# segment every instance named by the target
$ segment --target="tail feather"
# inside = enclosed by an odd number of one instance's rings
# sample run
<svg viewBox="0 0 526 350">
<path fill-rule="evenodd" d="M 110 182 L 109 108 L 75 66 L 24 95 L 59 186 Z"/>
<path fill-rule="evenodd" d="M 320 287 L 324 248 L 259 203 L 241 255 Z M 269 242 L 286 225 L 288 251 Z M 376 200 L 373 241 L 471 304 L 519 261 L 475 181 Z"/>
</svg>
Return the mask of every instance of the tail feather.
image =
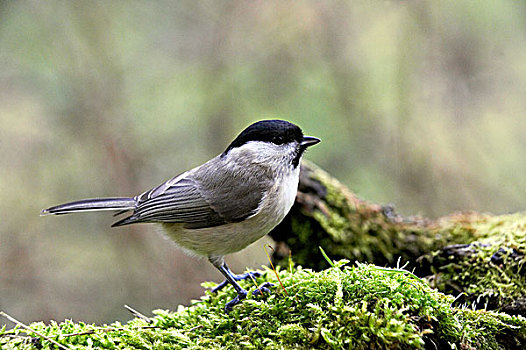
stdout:
<svg viewBox="0 0 526 350">
<path fill-rule="evenodd" d="M 58 215 L 72 213 L 76 212 L 99 211 L 111 210 L 116 211 L 118 210 L 122 212 L 134 209 L 136 203 L 134 198 L 96 198 L 92 199 L 86 199 L 54 206 L 41 211 L 41 215 Z"/>
</svg>

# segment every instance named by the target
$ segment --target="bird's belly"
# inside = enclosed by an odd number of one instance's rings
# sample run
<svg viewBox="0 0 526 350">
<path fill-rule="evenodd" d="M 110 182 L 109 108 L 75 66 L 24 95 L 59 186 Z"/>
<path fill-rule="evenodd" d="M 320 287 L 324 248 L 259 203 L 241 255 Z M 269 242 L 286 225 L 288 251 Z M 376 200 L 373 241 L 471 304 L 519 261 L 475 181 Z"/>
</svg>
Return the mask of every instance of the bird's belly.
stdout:
<svg viewBox="0 0 526 350">
<path fill-rule="evenodd" d="M 232 223 L 209 228 L 193 229 L 186 229 L 180 224 L 163 224 L 166 234 L 178 245 L 194 254 L 205 256 L 221 256 L 233 253 L 241 250 L 270 232 L 284 217 L 286 213 L 269 218 L 264 215 L 257 215 L 242 222 Z"/>
<path fill-rule="evenodd" d="M 242 221 L 208 228 L 192 229 L 187 229 L 181 224 L 174 224 L 166 223 L 162 225 L 168 236 L 180 246 L 191 253 L 204 256 L 221 256 L 233 253 L 241 250 L 264 236 L 280 223 L 287 214 L 292 206 L 294 202 L 297 191 L 297 182 L 299 169 L 295 172 L 290 174 L 293 179 L 286 179 L 284 188 L 280 187 L 284 184 L 275 184 L 274 188 L 270 191 L 261 203 L 261 209 L 257 214 Z"/>
</svg>

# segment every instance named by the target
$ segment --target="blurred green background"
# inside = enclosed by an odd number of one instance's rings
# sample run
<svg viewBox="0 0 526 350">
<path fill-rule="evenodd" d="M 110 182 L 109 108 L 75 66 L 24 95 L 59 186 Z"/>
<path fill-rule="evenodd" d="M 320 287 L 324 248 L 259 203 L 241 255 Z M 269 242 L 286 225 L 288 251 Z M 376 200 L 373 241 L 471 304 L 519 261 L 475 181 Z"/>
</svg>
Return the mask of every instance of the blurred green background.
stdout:
<svg viewBox="0 0 526 350">
<path fill-rule="evenodd" d="M 209 262 L 186 256 L 148 225 L 110 229 L 113 219 L 109 213 L 39 218 L 40 209 L 62 202 L 89 197 L 137 194 L 222 152 L 229 142 L 248 124 L 264 118 L 281 118 L 297 123 L 309 134 L 324 139 L 306 155 L 367 200 L 384 204 L 393 203 L 401 214 L 436 217 L 460 210 L 502 213 L 524 210 L 526 203 L 526 3 L 522 1 L 480 1 L 427 1 L 163 1 L 149 2 L 127 1 L 2 1 L 0 7 L 0 309 L 23 321 L 70 318 L 99 323 L 131 318 L 122 305 L 127 304 L 147 314 L 154 308 L 174 308 L 202 295 L 201 281 L 222 279 Z M 228 258 L 237 272 L 266 263 L 262 240 L 245 252 Z"/>
</svg>

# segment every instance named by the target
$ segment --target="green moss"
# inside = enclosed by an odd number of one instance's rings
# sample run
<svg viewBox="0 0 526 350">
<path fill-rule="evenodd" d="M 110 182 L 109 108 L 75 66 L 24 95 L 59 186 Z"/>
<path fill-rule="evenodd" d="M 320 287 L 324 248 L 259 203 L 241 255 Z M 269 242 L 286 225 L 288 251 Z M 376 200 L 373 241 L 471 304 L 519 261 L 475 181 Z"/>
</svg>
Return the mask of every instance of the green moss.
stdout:
<svg viewBox="0 0 526 350">
<path fill-rule="evenodd" d="M 176 312 L 157 310 L 151 324 L 137 318 L 124 325 L 117 323 L 101 327 L 68 321 L 58 324 L 32 323 L 30 327 L 74 349 L 174 349 L 181 348 L 204 349 L 236 349 L 241 347 L 260 349 L 338 349 L 342 348 L 361 349 L 419 349 L 429 346 L 484 349 L 513 348 L 510 344 L 526 344 L 526 319 L 519 317 L 513 317 L 505 314 L 452 307 L 453 298 L 433 290 L 429 285 L 408 272 L 380 268 L 373 265 L 360 264 L 353 267 L 332 268 L 319 272 L 300 268 L 290 271 L 278 271 L 287 293 L 278 286 L 271 295 L 264 298 L 251 296 L 226 315 L 223 310 L 225 302 L 234 297 L 235 292 L 229 287 L 215 295 L 208 294 L 188 307 L 179 307 Z M 0 332 L 0 346 L 13 349 L 34 349 L 35 341 L 21 336 L 26 335 L 26 331 L 17 328 Z M 268 271 L 258 279 L 258 283 L 268 280 L 279 285 L 272 271 Z M 52 349 L 50 342 L 37 338 L 37 343 L 44 349 Z M 243 287 L 253 289 L 252 281 L 242 281 Z M 79 334 L 92 330 L 94 334 Z"/>
<path fill-rule="evenodd" d="M 471 239 L 466 241 L 469 245 L 454 246 L 433 252 L 427 256 L 433 269 L 433 275 L 428 278 L 439 290 L 457 294 L 463 292 L 458 301 L 473 303 L 479 306 L 485 306 L 498 309 L 508 307 L 516 300 L 524 297 L 524 292 L 526 288 L 526 275 L 524 271 L 526 258 L 522 252 L 526 252 L 526 218 L 521 214 L 494 217 L 488 216 L 476 221 L 466 228 L 463 224 L 452 228 L 452 231 L 470 231 Z"/>
</svg>

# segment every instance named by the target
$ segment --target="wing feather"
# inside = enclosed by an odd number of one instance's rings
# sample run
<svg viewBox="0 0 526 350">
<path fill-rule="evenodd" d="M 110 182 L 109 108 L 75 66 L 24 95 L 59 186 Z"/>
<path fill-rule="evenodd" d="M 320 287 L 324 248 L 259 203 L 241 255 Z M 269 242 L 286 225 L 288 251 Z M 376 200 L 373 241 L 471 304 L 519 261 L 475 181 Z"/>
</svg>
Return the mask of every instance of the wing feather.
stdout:
<svg viewBox="0 0 526 350">
<path fill-rule="evenodd" d="M 129 217 L 117 222 L 115 226 L 141 222 L 182 223 L 188 228 L 199 228 L 212 227 L 242 220 L 255 212 L 264 195 L 263 188 L 269 184 L 253 181 L 256 180 L 244 173 L 245 169 L 238 167 L 232 167 L 224 162 L 222 158 L 216 157 L 202 166 L 173 178 L 137 197 L 137 204 L 133 214 Z"/>
</svg>

